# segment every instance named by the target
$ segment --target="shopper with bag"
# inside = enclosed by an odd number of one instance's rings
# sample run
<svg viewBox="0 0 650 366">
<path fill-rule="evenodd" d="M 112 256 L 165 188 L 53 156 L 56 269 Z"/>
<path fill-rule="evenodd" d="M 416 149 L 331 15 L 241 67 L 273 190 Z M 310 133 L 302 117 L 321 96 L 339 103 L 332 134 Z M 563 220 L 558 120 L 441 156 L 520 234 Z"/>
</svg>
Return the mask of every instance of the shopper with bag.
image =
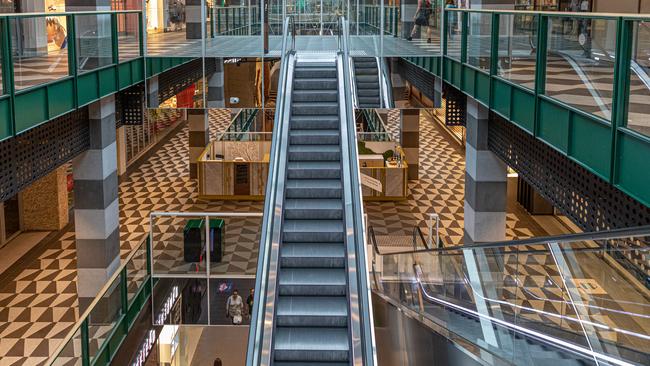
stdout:
<svg viewBox="0 0 650 366">
<path fill-rule="evenodd" d="M 432 5 L 431 0 L 418 0 L 418 4 L 416 12 L 414 18 L 415 23 L 411 32 L 407 40 L 411 41 L 415 35 L 419 32 L 422 27 L 427 27 L 427 42 L 431 44 L 431 35 L 432 31 L 429 25 L 429 19 L 432 13 Z"/>
<path fill-rule="evenodd" d="M 226 316 L 232 320 L 232 325 L 238 325 L 242 324 L 243 318 L 244 302 L 242 298 L 239 294 L 237 289 L 234 289 L 232 295 L 228 297 L 226 305 L 226 312 L 227 312 Z"/>
</svg>

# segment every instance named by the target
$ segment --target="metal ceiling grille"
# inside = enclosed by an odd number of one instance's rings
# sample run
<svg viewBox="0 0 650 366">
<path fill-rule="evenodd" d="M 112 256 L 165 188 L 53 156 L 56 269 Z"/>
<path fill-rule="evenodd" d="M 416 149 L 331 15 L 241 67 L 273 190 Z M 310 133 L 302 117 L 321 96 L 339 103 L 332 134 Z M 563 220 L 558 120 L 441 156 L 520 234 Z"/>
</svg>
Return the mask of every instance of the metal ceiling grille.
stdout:
<svg viewBox="0 0 650 366">
<path fill-rule="evenodd" d="M 62 164 L 67 162 L 89 148 L 88 108 L 82 108 L 50 121 L 10 139 L 0 142 L 0 201 L 5 201 L 33 182 L 51 172 Z"/>
</svg>

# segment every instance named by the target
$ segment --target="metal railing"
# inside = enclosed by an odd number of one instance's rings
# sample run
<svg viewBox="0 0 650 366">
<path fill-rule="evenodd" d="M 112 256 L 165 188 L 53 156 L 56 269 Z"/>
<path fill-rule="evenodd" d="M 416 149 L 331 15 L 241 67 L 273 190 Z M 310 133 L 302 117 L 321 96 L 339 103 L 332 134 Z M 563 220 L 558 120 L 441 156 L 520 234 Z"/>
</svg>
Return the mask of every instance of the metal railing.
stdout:
<svg viewBox="0 0 650 366">
<path fill-rule="evenodd" d="M 49 366 L 65 364 L 85 365 L 98 364 L 109 364 L 111 360 L 134 325 L 135 321 L 148 300 L 152 290 L 151 275 L 151 265 L 149 251 L 149 237 L 147 236 L 140 243 L 123 261 L 79 318 L 77 322 L 69 329 L 66 336 L 52 354 L 45 364 Z"/>
<path fill-rule="evenodd" d="M 263 229 L 260 244 L 254 300 L 254 306 L 249 334 L 246 361 L 246 365 L 271 365 L 271 360 L 273 338 L 275 307 L 277 292 L 279 253 L 284 195 L 284 186 L 286 170 L 289 124 L 291 109 L 291 103 L 293 72 L 293 66 L 295 62 L 295 24 L 292 17 L 287 17 L 284 22 L 283 27 L 282 55 L 279 80 L 273 139 L 270 156 L 269 177 L 266 186 Z"/>
</svg>

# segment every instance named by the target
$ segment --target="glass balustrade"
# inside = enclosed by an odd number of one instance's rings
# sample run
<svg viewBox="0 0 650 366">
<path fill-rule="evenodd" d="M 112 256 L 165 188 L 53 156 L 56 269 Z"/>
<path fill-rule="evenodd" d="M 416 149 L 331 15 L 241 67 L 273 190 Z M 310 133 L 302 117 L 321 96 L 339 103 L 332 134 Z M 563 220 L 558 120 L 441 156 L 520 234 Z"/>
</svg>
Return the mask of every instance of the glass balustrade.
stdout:
<svg viewBox="0 0 650 366">
<path fill-rule="evenodd" d="M 497 75 L 512 82 L 531 89 L 535 87 L 538 17 L 531 14 L 504 14 L 499 17 L 499 34 L 497 68 Z"/>
<path fill-rule="evenodd" d="M 637 21 L 633 23 L 633 43 L 630 76 L 630 92 L 628 108 L 628 116 L 627 127 L 646 136 L 650 137 L 650 21 Z"/>
<path fill-rule="evenodd" d="M 587 364 L 647 364 L 649 359 L 650 305 L 648 298 L 648 269 L 638 259 L 648 255 L 650 235 L 637 233 L 632 235 L 619 234 L 603 235 L 601 239 L 583 239 L 533 240 L 517 245 L 488 245 L 478 248 L 431 250 L 375 255 L 373 261 L 375 288 L 388 297 L 450 331 L 451 335 L 471 344 L 475 355 L 493 365 L 496 358 L 511 364 L 524 365 L 534 361 L 530 358 L 574 359 Z"/>
<path fill-rule="evenodd" d="M 111 14 L 101 14 L 99 15 L 77 15 L 75 18 L 76 42 L 76 55 L 78 71 L 81 73 L 104 67 L 113 64 L 113 47 Z"/>
</svg>

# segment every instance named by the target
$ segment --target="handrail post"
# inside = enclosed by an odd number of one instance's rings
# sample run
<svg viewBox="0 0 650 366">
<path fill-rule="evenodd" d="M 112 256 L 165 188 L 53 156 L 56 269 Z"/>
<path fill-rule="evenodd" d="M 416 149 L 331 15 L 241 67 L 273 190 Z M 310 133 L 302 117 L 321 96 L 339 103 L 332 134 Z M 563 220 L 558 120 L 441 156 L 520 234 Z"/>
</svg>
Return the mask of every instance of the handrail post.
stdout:
<svg viewBox="0 0 650 366">
<path fill-rule="evenodd" d="M 1 43 L 2 47 L 0 50 L 1 53 L 3 85 L 2 92 L 4 94 L 9 94 L 10 98 L 10 120 L 7 121 L 11 137 L 15 134 L 16 130 L 15 125 L 15 81 L 13 71 L 13 63 L 10 26 L 10 21 L 8 18 L 0 19 L 0 26 L 2 26 L 2 36 Z"/>
<path fill-rule="evenodd" d="M 617 23 L 617 36 L 613 86 L 611 127 L 612 131 L 611 144 L 611 166 L 610 170 L 609 181 L 613 184 L 617 184 L 618 166 L 618 128 L 627 126 L 630 92 L 630 72 L 632 52 L 633 21 L 629 21 L 619 16 Z"/>
<path fill-rule="evenodd" d="M 81 353 L 81 358 L 82 366 L 90 366 L 89 340 L 89 333 L 88 318 L 85 318 L 81 325 L 80 331 Z"/>
<path fill-rule="evenodd" d="M 69 75 L 73 76 L 73 82 L 74 90 L 77 90 L 78 82 L 78 72 L 76 52 L 76 18 L 74 14 L 73 14 L 66 17 L 68 33 L 67 41 L 68 57 L 68 63 Z M 75 107 L 79 105 L 78 100 L 78 93 L 74 93 L 74 103 Z"/>
<path fill-rule="evenodd" d="M 541 15 L 537 15 L 538 22 L 537 27 L 538 35 L 538 39 L 536 59 L 535 88 L 535 109 L 533 135 L 538 136 L 539 120 L 540 98 L 539 96 L 545 93 L 546 66 L 547 58 L 548 32 L 548 24 L 549 20 L 547 15 L 539 14 Z"/>
</svg>

